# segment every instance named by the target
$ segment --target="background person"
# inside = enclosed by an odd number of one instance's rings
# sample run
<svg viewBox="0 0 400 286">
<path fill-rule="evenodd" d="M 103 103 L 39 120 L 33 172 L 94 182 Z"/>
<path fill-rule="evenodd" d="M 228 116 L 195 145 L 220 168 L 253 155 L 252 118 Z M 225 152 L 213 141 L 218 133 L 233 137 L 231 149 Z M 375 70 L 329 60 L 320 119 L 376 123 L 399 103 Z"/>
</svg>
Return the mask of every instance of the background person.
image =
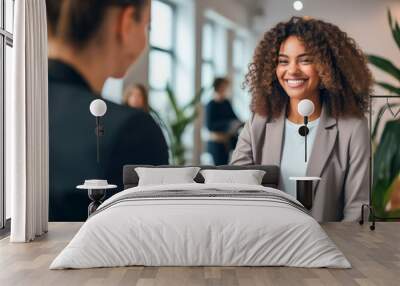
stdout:
<svg viewBox="0 0 400 286">
<path fill-rule="evenodd" d="M 142 111 L 118 105 L 106 100 L 108 110 L 105 116 L 101 119 L 106 133 L 101 139 L 100 164 L 96 163 L 96 151 L 95 120 L 89 111 L 89 105 L 94 99 L 99 98 L 105 80 L 109 77 L 119 78 L 123 77 L 128 68 L 139 56 L 146 46 L 150 12 L 150 0 L 46 0 L 49 42 L 49 153 L 50 169 L 49 220 L 54 221 L 81 221 L 87 219 L 87 209 L 89 202 L 86 192 L 76 190 L 75 186 L 83 183 L 85 179 L 106 179 L 111 183 L 122 186 L 122 169 L 124 164 L 168 164 L 168 151 L 162 132 L 151 116 Z"/>
<path fill-rule="evenodd" d="M 246 123 L 232 157 L 232 164 L 242 165 L 259 164 L 280 166 L 281 174 L 280 188 L 293 195 L 295 190 L 288 180 L 289 176 L 317 176 L 323 179 L 315 186 L 315 197 L 312 215 L 319 221 L 354 221 L 359 219 L 361 205 L 368 202 L 369 180 L 369 134 L 367 121 L 364 115 L 368 107 L 368 99 L 373 83 L 364 55 L 351 38 L 336 26 L 316 19 L 294 17 L 287 22 L 281 22 L 266 33 L 256 49 L 246 79 L 246 83 L 252 94 L 252 105 L 253 117 Z M 303 118 L 297 111 L 297 106 L 301 99 L 309 99 L 315 104 L 315 111 L 310 118 L 308 142 L 308 163 L 304 163 L 304 138 L 298 134 L 298 127 L 302 125 Z"/>
<path fill-rule="evenodd" d="M 207 144 L 207 151 L 212 155 L 215 165 L 224 165 L 228 163 L 230 151 L 234 149 L 237 141 L 237 134 L 238 130 L 242 124 L 234 112 L 231 104 L 227 97 L 230 81 L 225 78 L 216 78 L 213 83 L 214 93 L 213 98 L 207 105 L 205 110 L 206 116 L 206 126 L 210 132 L 210 138 Z"/>
<path fill-rule="evenodd" d="M 141 109 L 147 113 L 149 113 L 150 109 L 148 97 L 148 92 L 145 86 L 141 84 L 135 84 L 130 86 L 126 89 L 126 90 L 123 96 L 123 104 L 132 108 L 137 108 Z"/>
<path fill-rule="evenodd" d="M 168 146 L 171 146 L 171 139 L 172 141 L 171 135 L 169 131 L 169 127 L 165 123 L 158 112 L 150 107 L 149 102 L 149 96 L 147 88 L 142 84 L 137 83 L 128 87 L 124 93 L 122 103 L 126 106 L 133 108 L 138 108 L 151 115 L 157 124 L 159 125 L 163 132 L 164 136 L 167 141 Z"/>
</svg>

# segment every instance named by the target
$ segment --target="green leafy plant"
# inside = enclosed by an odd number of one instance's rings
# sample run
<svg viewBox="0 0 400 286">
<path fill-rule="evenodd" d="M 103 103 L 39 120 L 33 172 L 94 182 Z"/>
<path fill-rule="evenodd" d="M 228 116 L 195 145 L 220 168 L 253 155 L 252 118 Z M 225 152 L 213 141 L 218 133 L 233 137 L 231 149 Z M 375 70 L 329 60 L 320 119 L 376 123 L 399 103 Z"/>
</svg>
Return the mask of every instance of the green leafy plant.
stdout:
<svg viewBox="0 0 400 286">
<path fill-rule="evenodd" d="M 400 209 L 392 211 L 387 211 L 386 208 L 391 196 L 395 192 L 400 192 L 394 186 L 399 185 L 394 181 L 398 180 L 400 173 L 400 121 L 390 121 L 386 123 L 379 145 L 376 142 L 377 130 L 382 116 L 388 108 L 394 116 L 397 115 L 393 110 L 399 107 L 400 103 L 389 103 L 380 108 L 377 115 L 377 119 L 372 130 L 372 140 L 375 152 L 374 157 L 373 175 L 374 181 L 372 188 L 372 203 L 376 211 L 377 216 L 382 217 L 396 217 L 400 216 Z M 370 63 L 394 78 L 400 83 L 400 69 L 388 59 L 375 55 L 368 55 L 368 59 Z M 400 49 L 400 27 L 398 21 L 393 19 L 390 10 L 388 10 L 388 20 L 392 35 L 399 49 Z M 377 81 L 376 84 L 393 94 L 400 95 L 400 87 L 385 82 Z"/>
<path fill-rule="evenodd" d="M 200 101 L 205 88 L 202 88 L 196 93 L 194 97 L 190 102 L 183 106 L 179 106 L 176 96 L 171 87 L 168 84 L 166 88 L 166 93 L 172 108 L 173 115 L 168 117 L 167 122 L 167 131 L 169 135 L 170 147 L 174 163 L 177 165 L 185 165 L 185 157 L 184 157 L 186 148 L 183 143 L 182 138 L 184 132 L 188 125 L 192 123 L 196 118 L 198 114 L 196 107 Z"/>
<path fill-rule="evenodd" d="M 370 63 L 393 77 L 400 83 L 400 69 L 394 64 L 389 60 L 379 56 L 375 55 L 368 55 L 368 59 Z M 392 35 L 399 49 L 400 49 L 400 28 L 399 24 L 397 20 L 393 20 L 390 10 L 388 10 L 388 20 Z M 387 90 L 392 93 L 400 95 L 400 86 L 394 86 L 391 84 L 379 81 L 377 81 L 376 84 Z"/>
<path fill-rule="evenodd" d="M 386 207 L 391 197 L 396 192 L 400 191 L 393 186 L 398 185 L 393 183 L 399 178 L 400 172 L 400 121 L 389 121 L 385 126 L 382 137 L 374 156 L 374 163 L 373 174 L 374 180 L 372 192 L 372 202 L 376 211 L 376 215 L 380 217 L 400 217 L 400 209 L 388 211 Z"/>
</svg>

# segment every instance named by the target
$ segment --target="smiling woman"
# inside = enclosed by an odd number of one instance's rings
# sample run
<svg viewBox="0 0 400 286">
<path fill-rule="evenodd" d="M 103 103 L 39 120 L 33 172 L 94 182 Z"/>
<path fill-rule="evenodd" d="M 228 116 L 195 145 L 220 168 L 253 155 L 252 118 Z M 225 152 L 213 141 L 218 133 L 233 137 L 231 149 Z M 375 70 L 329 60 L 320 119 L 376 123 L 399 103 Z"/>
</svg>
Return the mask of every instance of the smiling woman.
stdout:
<svg viewBox="0 0 400 286">
<path fill-rule="evenodd" d="M 354 41 L 336 26 L 317 19 L 293 17 L 287 22 L 281 22 L 265 34 L 255 51 L 245 82 L 252 94 L 252 110 L 255 114 L 242 131 L 231 164 L 243 165 L 256 164 L 279 165 L 281 173 L 280 188 L 290 194 L 295 195 L 295 186 L 290 177 L 314 176 L 323 179 L 314 187 L 315 197 L 312 214 L 318 221 L 354 221 L 358 219 L 361 205 L 366 202 L 368 197 L 369 151 L 369 136 L 366 118 L 363 116 L 368 106 L 368 99 L 372 86 L 372 78 L 367 66 L 365 57 Z M 298 112 L 298 103 L 304 99 L 312 100 L 316 110 L 310 116 L 307 152 L 310 158 L 305 161 L 301 151 L 305 149 L 305 138 L 297 133 L 303 118 Z"/>
<path fill-rule="evenodd" d="M 367 109 L 368 99 L 372 86 L 372 77 L 367 65 L 363 52 L 359 49 L 354 40 L 349 37 L 335 25 L 314 19 L 294 17 L 289 21 L 280 23 L 266 33 L 257 47 L 248 73 L 246 77 L 246 84 L 253 95 L 252 100 L 252 111 L 263 115 L 267 115 L 274 118 L 278 117 L 286 104 L 288 99 L 288 95 L 279 82 L 277 76 L 282 64 L 281 50 L 290 49 L 299 56 L 302 52 L 307 51 L 307 57 L 299 57 L 303 62 L 298 62 L 297 67 L 304 64 L 305 60 L 311 61 L 320 79 L 319 90 L 333 116 L 347 115 L 351 114 L 362 116 Z"/>
<path fill-rule="evenodd" d="M 290 99 L 290 107 L 288 110 L 288 117 L 291 122 L 302 123 L 303 119 L 297 112 L 297 106 L 299 101 L 306 98 L 312 100 L 316 109 L 309 119 L 312 121 L 320 117 L 321 107 L 319 97 L 319 86 L 321 83 L 316 66 L 312 63 L 312 55 L 308 54 L 302 41 L 296 36 L 289 36 L 282 44 L 280 48 L 277 68 L 276 69 L 276 77 Z"/>
</svg>

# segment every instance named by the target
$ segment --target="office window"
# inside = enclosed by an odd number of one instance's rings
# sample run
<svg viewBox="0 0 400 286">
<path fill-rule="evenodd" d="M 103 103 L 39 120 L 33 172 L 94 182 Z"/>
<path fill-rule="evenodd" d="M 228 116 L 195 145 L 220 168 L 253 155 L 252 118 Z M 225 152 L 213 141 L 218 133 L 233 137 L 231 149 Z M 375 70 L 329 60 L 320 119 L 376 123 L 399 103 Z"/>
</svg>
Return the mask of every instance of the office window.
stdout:
<svg viewBox="0 0 400 286">
<path fill-rule="evenodd" d="M 14 0 L 5 0 L 5 8 L 4 6 L 5 14 L 5 30 L 11 33 L 13 33 L 13 26 L 14 4 Z"/>
<path fill-rule="evenodd" d="M 244 40 L 241 38 L 238 37 L 234 40 L 233 45 L 233 66 L 235 70 L 235 72 L 237 71 L 242 72 L 244 63 L 243 61 L 244 49 Z"/>
<path fill-rule="evenodd" d="M 234 94 L 238 95 L 243 94 L 241 87 L 243 80 L 244 72 L 244 61 L 243 57 L 244 53 L 244 41 L 240 38 L 236 38 L 233 43 L 233 60 L 232 58 L 234 75 L 233 84 L 233 90 Z"/>
<path fill-rule="evenodd" d="M 214 49 L 215 43 L 215 24 L 210 21 L 204 24 L 203 28 L 202 51 L 202 87 L 209 88 L 212 84 L 216 74 L 215 59 L 214 61 L 215 55 Z M 209 99 L 205 100 L 208 101 Z"/>
<path fill-rule="evenodd" d="M 232 101 L 233 107 L 237 115 L 243 120 L 247 120 L 249 116 L 249 111 L 250 97 L 246 91 L 242 87 L 245 78 L 246 60 L 244 55 L 246 54 L 245 45 L 245 40 L 237 35 L 233 42 L 233 57 L 232 61 L 233 65 L 233 73 L 232 88 L 233 96 Z"/>
<path fill-rule="evenodd" d="M 202 98 L 202 102 L 204 106 L 209 103 L 213 96 L 213 92 L 211 88 L 214 80 L 216 76 L 216 60 L 215 62 L 216 54 L 216 38 L 217 30 L 216 23 L 210 20 L 209 20 L 204 23 L 202 30 L 202 55 L 201 76 L 202 80 L 201 85 L 208 91 L 203 94 Z M 201 135 L 203 143 L 203 152 L 201 156 L 200 160 L 202 164 L 208 164 L 212 165 L 213 161 L 210 154 L 206 152 L 206 142 L 209 137 L 209 132 L 204 123 L 201 128 Z"/>
<path fill-rule="evenodd" d="M 11 72 L 13 64 L 12 52 L 13 42 L 14 3 L 14 0 L 0 0 L 0 55 L 1 61 L 0 74 L 0 228 L 4 227 L 6 219 L 10 217 L 10 194 L 6 192 L 4 185 L 4 156 L 5 152 L 4 147 L 4 138 L 5 140 L 4 131 L 4 113 L 5 95 L 11 93 Z"/>
<path fill-rule="evenodd" d="M 158 1 L 152 1 L 150 41 L 149 64 L 150 103 L 152 107 L 159 111 L 168 109 L 169 103 L 164 91 L 168 83 L 174 91 L 175 79 L 176 60 L 175 51 L 176 11 L 176 7 L 169 2 L 156 0 Z"/>
</svg>

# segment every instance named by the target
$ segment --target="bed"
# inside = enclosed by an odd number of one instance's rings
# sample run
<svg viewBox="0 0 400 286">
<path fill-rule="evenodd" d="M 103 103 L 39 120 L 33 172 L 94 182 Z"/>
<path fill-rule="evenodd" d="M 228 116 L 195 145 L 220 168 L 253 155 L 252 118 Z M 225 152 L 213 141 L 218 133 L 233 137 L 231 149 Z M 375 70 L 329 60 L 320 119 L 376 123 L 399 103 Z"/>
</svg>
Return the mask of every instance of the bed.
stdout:
<svg viewBox="0 0 400 286">
<path fill-rule="evenodd" d="M 139 178 L 136 171 L 137 165 L 124 166 L 123 178 L 125 190 L 106 200 L 86 222 L 72 240 L 50 265 L 50 269 L 112 267 L 136 265 L 153 266 L 272 266 L 350 268 L 350 263 L 303 206 L 290 196 L 276 189 L 279 178 L 279 169 L 275 166 L 253 166 L 249 167 L 227 166 L 201 166 L 201 170 L 212 169 L 246 170 L 255 169 L 267 171 L 262 178 L 262 185 L 252 185 L 228 183 L 205 183 L 200 172 L 195 178 L 193 183 L 177 184 L 163 184 L 147 186 L 138 186 Z"/>
</svg>

